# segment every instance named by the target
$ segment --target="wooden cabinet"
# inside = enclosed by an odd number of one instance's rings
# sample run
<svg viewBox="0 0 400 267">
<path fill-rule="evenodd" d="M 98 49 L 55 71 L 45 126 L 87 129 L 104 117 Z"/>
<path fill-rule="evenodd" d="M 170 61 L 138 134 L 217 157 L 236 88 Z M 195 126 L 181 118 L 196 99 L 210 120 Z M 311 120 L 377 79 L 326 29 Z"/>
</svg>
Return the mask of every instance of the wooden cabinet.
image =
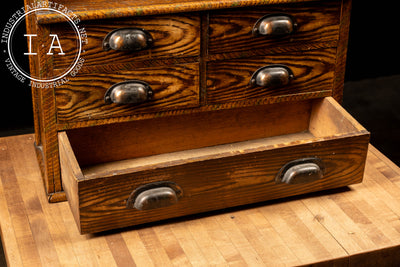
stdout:
<svg viewBox="0 0 400 267">
<path fill-rule="evenodd" d="M 63 200 L 67 197 L 81 233 L 90 233 L 174 217 L 251 203 L 356 183 L 362 180 L 369 135 L 336 101 L 341 101 L 344 75 L 350 6 L 349 0 L 309 1 L 208 1 L 95 1 L 67 1 L 63 2 L 79 19 L 87 36 L 80 55 L 84 60 L 80 70 L 61 85 L 41 89 L 32 87 L 35 116 L 36 148 L 50 202 Z M 66 57 L 48 56 L 42 48 L 38 58 L 31 57 L 31 72 L 45 79 L 60 73 L 76 59 L 74 31 L 57 12 L 38 13 L 27 21 L 28 32 L 41 35 L 44 41 L 47 33 L 58 32 Z"/>
</svg>

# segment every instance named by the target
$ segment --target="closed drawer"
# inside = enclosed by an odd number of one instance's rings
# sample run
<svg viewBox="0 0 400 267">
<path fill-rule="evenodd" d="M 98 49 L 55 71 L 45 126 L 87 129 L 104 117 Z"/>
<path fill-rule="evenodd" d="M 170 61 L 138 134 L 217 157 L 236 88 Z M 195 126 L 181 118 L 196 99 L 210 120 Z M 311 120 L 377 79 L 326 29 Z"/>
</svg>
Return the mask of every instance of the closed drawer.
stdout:
<svg viewBox="0 0 400 267">
<path fill-rule="evenodd" d="M 339 38 L 339 26 L 341 5 L 339 1 L 325 1 L 318 2 L 295 4 L 269 6 L 246 9 L 217 11 L 210 14 L 209 23 L 209 43 L 208 50 L 209 54 L 213 54 L 235 52 L 252 53 L 254 49 L 260 49 L 270 51 L 304 50 L 324 42 L 331 43 L 330 45 L 335 46 Z M 253 28 L 259 20 L 266 16 L 283 16 L 281 15 L 289 16 L 294 24 L 293 29 L 290 33 L 286 34 L 284 30 L 276 30 L 270 34 L 263 35 L 259 34 L 253 34 Z"/>
<path fill-rule="evenodd" d="M 76 121 L 117 117 L 181 108 L 194 107 L 199 105 L 199 63 L 189 63 L 187 64 L 171 65 L 145 68 L 145 67 L 137 68 L 133 65 L 126 64 L 114 65 L 85 67 L 80 70 L 79 74 L 63 86 L 55 88 L 58 122 Z M 126 82 L 135 84 L 135 81 L 146 83 L 151 89 L 152 94 L 146 99 L 135 101 L 131 103 L 106 101 L 105 97 L 107 91 L 118 84 Z M 137 97 L 136 93 L 131 97 Z"/>
<path fill-rule="evenodd" d="M 289 52 L 282 54 L 273 54 L 265 56 L 221 61 L 209 62 L 207 66 L 207 103 L 212 104 L 239 101 L 244 101 L 258 103 L 263 102 L 268 103 L 268 99 L 283 96 L 297 96 L 301 95 L 305 98 L 331 95 L 335 70 L 336 49 L 332 48 L 299 52 Z M 280 67 L 289 71 L 284 75 L 290 75 L 289 72 L 293 75 L 286 80 L 279 71 L 271 74 L 261 72 L 264 67 L 266 72 L 270 71 L 269 67 Z M 252 79 L 256 79 L 258 72 L 261 78 L 265 83 L 252 84 Z"/>
<path fill-rule="evenodd" d="M 122 160 L 124 156 L 116 154 L 114 159 L 104 163 L 88 162 L 81 162 L 80 152 L 87 151 L 85 145 L 91 142 L 90 138 L 76 138 L 70 142 L 69 137 L 80 129 L 59 133 L 61 170 L 64 189 L 81 233 L 95 232 L 213 210 L 348 185 L 362 180 L 369 138 L 368 132 L 353 119 L 333 99 L 329 98 L 304 101 L 290 104 L 261 106 L 238 110 L 219 115 L 219 111 L 204 113 L 210 120 L 204 120 L 208 129 L 207 134 L 197 131 L 194 125 L 188 125 L 188 130 L 180 135 L 170 135 L 170 142 L 177 144 L 202 140 L 204 135 L 219 135 L 220 123 L 225 115 L 227 129 L 219 141 L 200 148 L 176 151 L 171 147 L 170 152 L 159 153 L 161 148 L 157 145 L 158 140 L 153 140 L 154 151 L 145 156 Z M 132 130 L 131 138 L 125 139 L 107 135 L 102 136 L 107 140 L 116 139 L 122 146 L 134 138 L 137 134 Z M 249 117 L 249 123 L 240 129 L 242 133 L 237 135 L 233 129 L 246 120 L 239 117 Z M 106 142 L 95 148 L 102 153 L 107 153 L 109 147 Z M 160 125 L 158 132 L 162 138 L 166 125 Z M 261 125 L 254 125 L 250 122 L 261 120 L 265 122 Z M 145 141 L 137 145 L 138 151 Z M 151 137 L 156 134 L 149 132 Z M 237 137 L 232 139 L 231 134 Z"/>
<path fill-rule="evenodd" d="M 87 42 L 83 47 L 84 51 L 81 56 L 85 59 L 85 66 L 122 63 L 138 60 L 144 60 L 157 58 L 198 56 L 200 49 L 200 19 L 197 14 L 193 13 L 189 15 L 182 14 L 180 15 L 165 15 L 153 17 L 140 17 L 125 19 L 104 20 L 91 22 L 85 20 L 84 27 L 87 34 Z M 69 66 L 74 59 L 76 46 L 76 36 L 74 31 L 70 27 L 66 27 L 62 24 L 51 24 L 51 32 L 57 32 L 61 37 L 61 44 L 66 55 L 62 57 L 54 57 L 53 66 L 54 69 L 64 69 Z M 125 43 L 131 42 L 131 50 L 125 46 L 125 51 L 121 51 L 110 48 L 105 52 L 103 45 L 105 39 L 108 34 L 126 28 L 145 30 L 151 37 L 151 45 L 147 46 L 142 49 L 138 48 L 137 44 L 134 40 L 144 38 L 143 34 L 134 35 L 138 32 L 124 31 L 117 32 L 114 36 L 114 41 L 118 41 L 125 38 Z"/>
</svg>

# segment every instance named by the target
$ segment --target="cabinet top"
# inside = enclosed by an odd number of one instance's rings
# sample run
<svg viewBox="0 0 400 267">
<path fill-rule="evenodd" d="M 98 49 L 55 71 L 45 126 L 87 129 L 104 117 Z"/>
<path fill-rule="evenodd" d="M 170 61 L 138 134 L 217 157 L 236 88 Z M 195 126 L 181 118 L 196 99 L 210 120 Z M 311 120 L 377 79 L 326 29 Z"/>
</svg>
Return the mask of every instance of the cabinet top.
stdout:
<svg viewBox="0 0 400 267">
<path fill-rule="evenodd" d="M 156 15 L 161 14 L 185 12 L 210 10 L 228 8 L 235 8 L 273 4 L 298 3 L 316 1 L 314 0 L 177 0 L 175 1 L 163 0 L 79 0 L 60 0 L 56 3 L 73 12 L 81 20 L 88 20 L 110 18 L 115 18 L 133 16 Z M 59 14 L 54 12 L 48 13 L 45 12 L 37 15 L 37 20 L 39 24 L 44 24 L 62 22 L 64 18 Z M 50 1 L 46 0 L 42 0 L 40 5 L 47 5 Z M 34 5 L 38 3 L 32 0 L 26 0 L 28 5 L 30 1 Z"/>
</svg>

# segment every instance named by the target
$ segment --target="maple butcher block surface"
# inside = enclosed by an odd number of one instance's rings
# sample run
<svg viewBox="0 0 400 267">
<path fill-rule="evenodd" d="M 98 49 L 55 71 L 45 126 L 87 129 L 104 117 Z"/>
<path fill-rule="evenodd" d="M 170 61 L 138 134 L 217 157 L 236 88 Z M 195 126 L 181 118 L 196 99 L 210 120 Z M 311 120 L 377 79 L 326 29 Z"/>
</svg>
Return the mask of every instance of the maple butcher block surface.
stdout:
<svg viewBox="0 0 400 267">
<path fill-rule="evenodd" d="M 400 264 L 400 221 L 396 218 L 400 217 L 400 169 L 371 145 L 369 148 L 364 179 L 361 184 L 287 199 L 283 201 L 271 201 L 249 206 L 193 216 L 182 219 L 144 225 L 93 235 L 80 235 L 67 202 L 49 204 L 46 197 L 33 146 L 33 134 L 0 138 L 0 226 L 3 248 L 9 266 L 97 266 L 166 266 L 179 265 L 183 266 L 228 265 L 235 264 L 243 266 L 299 265 L 372 266 L 395 266 Z"/>
</svg>

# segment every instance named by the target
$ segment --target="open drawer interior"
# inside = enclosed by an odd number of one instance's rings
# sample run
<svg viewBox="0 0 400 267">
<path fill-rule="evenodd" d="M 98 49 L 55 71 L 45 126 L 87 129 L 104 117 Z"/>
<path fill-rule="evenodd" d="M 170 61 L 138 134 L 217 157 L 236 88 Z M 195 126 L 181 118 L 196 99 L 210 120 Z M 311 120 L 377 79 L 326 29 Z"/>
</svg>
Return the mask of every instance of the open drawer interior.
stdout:
<svg viewBox="0 0 400 267">
<path fill-rule="evenodd" d="M 149 165 L 160 164 L 164 162 L 181 162 L 185 158 L 195 157 L 199 159 L 235 152 L 256 150 L 263 146 L 280 147 L 291 143 L 312 142 L 319 139 L 337 138 L 341 136 L 360 134 L 365 134 L 366 130 L 354 119 L 332 98 L 325 98 L 301 102 L 264 106 L 257 106 L 243 109 L 218 111 L 173 117 L 163 118 L 72 130 L 62 133 L 69 141 L 78 163 L 87 179 L 103 176 L 107 174 L 119 172 L 127 167 L 132 168 L 136 167 L 142 169 Z"/>
<path fill-rule="evenodd" d="M 217 209 L 346 185 L 361 181 L 370 134 L 355 120 L 354 120 L 332 97 L 306 101 L 211 112 L 141 121 L 59 132 L 60 152 L 63 186 L 75 217 L 82 232 L 93 232 L 183 215 Z M 184 193 L 180 205 L 148 211 L 134 211 L 127 209 L 127 203 L 132 191 L 143 185 L 162 181 L 172 182 L 181 185 Z M 323 168 L 326 179 L 288 189 L 275 181 L 278 172 L 287 162 L 310 157 L 323 161 Z"/>
<path fill-rule="evenodd" d="M 261 144 L 278 146 L 289 142 L 306 142 L 322 138 L 331 138 L 366 132 L 364 128 L 354 119 L 332 98 L 328 98 L 309 100 L 301 102 L 279 104 L 201 113 L 116 124 L 70 130 L 60 134 L 67 137 L 77 160 L 83 170 L 104 166 L 111 166 L 113 162 L 130 159 L 132 163 L 144 164 L 152 161 L 147 157 L 144 161 L 139 158 L 155 155 L 159 158 L 181 157 L 188 150 L 197 149 L 192 153 L 207 153 L 207 149 L 200 150 L 197 148 L 214 147 L 211 149 L 229 151 L 236 147 L 241 150 L 250 148 Z M 230 144 L 226 146 L 216 147 L 224 144 Z M 171 152 L 179 152 L 172 155 Z"/>
</svg>

